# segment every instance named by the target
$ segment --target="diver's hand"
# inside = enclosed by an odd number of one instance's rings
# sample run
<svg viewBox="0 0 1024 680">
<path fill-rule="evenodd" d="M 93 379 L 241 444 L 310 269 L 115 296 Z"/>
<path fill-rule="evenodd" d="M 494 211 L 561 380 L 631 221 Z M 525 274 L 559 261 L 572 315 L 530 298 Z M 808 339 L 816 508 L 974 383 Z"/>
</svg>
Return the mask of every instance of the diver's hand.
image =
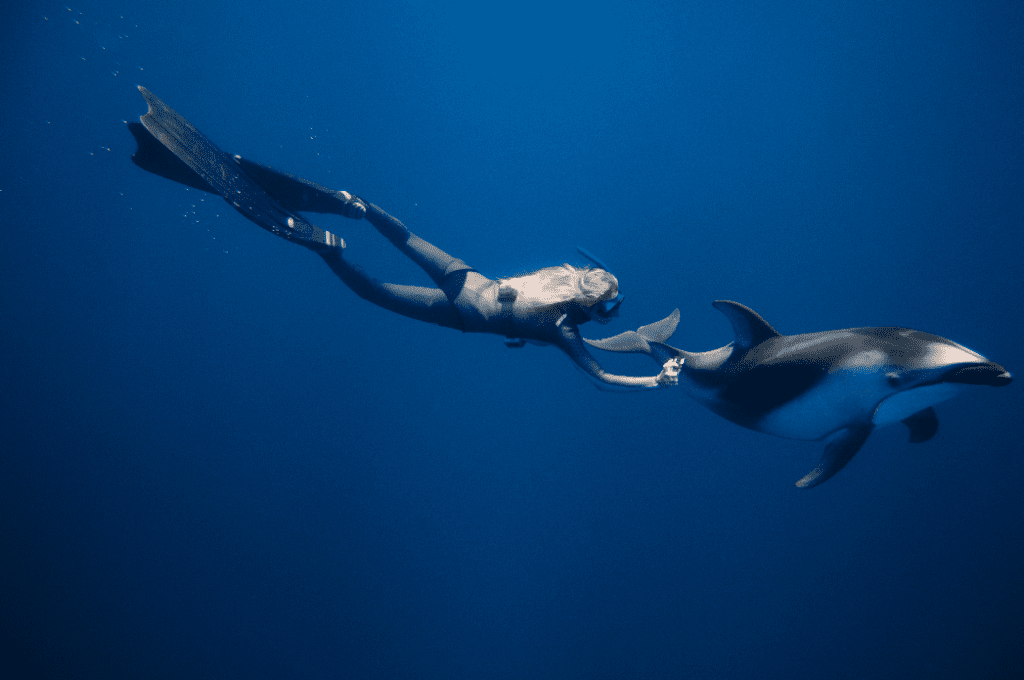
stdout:
<svg viewBox="0 0 1024 680">
<path fill-rule="evenodd" d="M 678 377 L 684 360 L 681 358 L 674 358 L 665 362 L 661 371 L 657 377 L 657 381 L 658 385 L 663 387 L 674 386 L 678 384 Z"/>
<path fill-rule="evenodd" d="M 366 215 L 367 207 L 363 201 L 346 191 L 338 191 L 334 193 L 336 198 L 342 205 L 342 216 L 353 219 L 361 219 Z"/>
</svg>

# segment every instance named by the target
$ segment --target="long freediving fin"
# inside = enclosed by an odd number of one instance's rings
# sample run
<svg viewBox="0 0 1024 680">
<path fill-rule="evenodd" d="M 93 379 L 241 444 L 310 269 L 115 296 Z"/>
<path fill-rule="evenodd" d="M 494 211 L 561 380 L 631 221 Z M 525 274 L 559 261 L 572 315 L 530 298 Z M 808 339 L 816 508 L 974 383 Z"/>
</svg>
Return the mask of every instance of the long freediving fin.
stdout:
<svg viewBox="0 0 1024 680">
<path fill-rule="evenodd" d="M 353 217 L 352 211 L 339 193 L 305 179 L 263 165 L 236 155 L 231 158 L 243 171 L 287 210 L 337 214 L 347 217 Z M 137 122 L 128 122 L 127 127 L 137 142 L 137 149 L 132 158 L 133 163 L 144 170 L 171 180 L 210 193 L 219 194 L 214 188 L 147 130 L 145 126 Z"/>
<path fill-rule="evenodd" d="M 249 177 L 253 179 L 288 210 L 333 214 L 351 218 L 362 218 L 362 213 L 356 214 L 353 210 L 347 196 L 342 192 L 336 192 L 309 180 L 282 172 L 236 155 L 232 158 Z"/>
<path fill-rule="evenodd" d="M 215 189 L 172 152 L 146 129 L 140 122 L 127 122 L 127 127 L 137 142 L 137 150 L 132 156 L 132 162 L 144 170 L 181 184 L 203 191 L 214 194 L 219 194 Z"/>
<path fill-rule="evenodd" d="M 285 207 L 241 169 L 240 165 L 190 123 L 144 87 L 138 86 L 150 109 L 140 119 L 144 128 L 216 193 L 220 195 L 249 220 L 279 236 L 315 248 L 344 246 L 340 238 L 311 224 L 295 212 Z M 147 158 L 158 158 L 155 167 L 167 171 L 167 164 L 159 162 L 159 156 L 154 156 L 151 149 Z M 204 188 L 189 182 L 183 182 L 197 188 Z M 151 170 L 165 176 L 169 176 L 157 170 Z M 169 178 L 181 181 L 177 176 Z"/>
<path fill-rule="evenodd" d="M 716 300 L 711 304 L 728 318 L 733 327 L 735 335 L 734 343 L 737 348 L 745 350 L 772 338 L 779 337 L 779 333 L 758 314 L 748 307 L 734 301 L 722 300 Z"/>
</svg>

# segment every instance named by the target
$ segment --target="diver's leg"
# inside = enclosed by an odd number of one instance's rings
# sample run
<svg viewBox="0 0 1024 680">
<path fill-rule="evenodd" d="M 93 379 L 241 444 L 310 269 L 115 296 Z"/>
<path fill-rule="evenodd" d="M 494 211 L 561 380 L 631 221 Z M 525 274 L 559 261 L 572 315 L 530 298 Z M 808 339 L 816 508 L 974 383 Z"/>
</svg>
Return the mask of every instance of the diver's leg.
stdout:
<svg viewBox="0 0 1024 680">
<path fill-rule="evenodd" d="M 336 275 L 354 292 L 360 297 L 385 309 L 407 317 L 438 325 L 461 330 L 462 326 L 460 318 L 444 292 L 440 289 L 384 283 L 368 275 L 361 267 L 347 262 L 343 256 L 343 246 L 319 251 L 321 256 Z"/>
<path fill-rule="evenodd" d="M 439 287 L 445 288 L 447 277 L 455 272 L 473 270 L 470 266 L 460 259 L 453 257 L 412 233 L 401 222 L 373 204 L 363 201 L 366 207 L 365 217 L 375 228 L 402 252 L 424 270 Z"/>
</svg>

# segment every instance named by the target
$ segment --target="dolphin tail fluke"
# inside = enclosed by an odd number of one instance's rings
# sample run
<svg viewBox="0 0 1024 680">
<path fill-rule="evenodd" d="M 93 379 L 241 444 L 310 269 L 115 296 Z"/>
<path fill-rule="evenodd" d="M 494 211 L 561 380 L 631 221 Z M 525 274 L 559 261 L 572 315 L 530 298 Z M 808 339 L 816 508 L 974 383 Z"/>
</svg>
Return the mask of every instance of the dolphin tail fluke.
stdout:
<svg viewBox="0 0 1024 680">
<path fill-rule="evenodd" d="M 678 307 L 667 317 L 660 321 L 640 327 L 637 331 L 629 331 L 607 338 L 594 340 L 584 339 L 587 344 L 610 352 L 627 352 L 652 354 L 651 342 L 661 343 L 670 338 L 675 331 L 680 319 L 680 313 Z"/>
<path fill-rule="evenodd" d="M 678 325 L 680 318 L 680 312 L 677 307 L 669 316 L 660 321 L 638 328 L 637 333 L 649 341 L 663 343 L 669 339 L 674 333 Z"/>
<path fill-rule="evenodd" d="M 629 352 L 650 354 L 651 350 L 650 346 L 646 338 L 634 331 L 627 331 L 608 338 L 593 340 L 584 338 L 585 342 L 590 345 L 606 351 L 617 352 Z"/>
<path fill-rule="evenodd" d="M 872 431 L 874 426 L 870 423 L 858 424 L 840 431 L 827 445 L 818 466 L 796 483 L 796 487 L 809 488 L 821 484 L 839 472 L 852 458 L 862 446 Z"/>
</svg>

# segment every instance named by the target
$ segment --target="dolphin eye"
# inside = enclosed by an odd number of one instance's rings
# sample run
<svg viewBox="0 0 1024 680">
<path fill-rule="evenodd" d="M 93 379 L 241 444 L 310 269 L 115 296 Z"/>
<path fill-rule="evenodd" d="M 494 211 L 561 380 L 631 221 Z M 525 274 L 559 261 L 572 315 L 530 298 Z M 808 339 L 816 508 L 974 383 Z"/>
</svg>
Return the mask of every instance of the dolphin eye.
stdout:
<svg viewBox="0 0 1024 680">
<path fill-rule="evenodd" d="M 899 375 L 895 373 L 888 373 L 886 376 L 888 384 L 892 387 L 898 387 L 900 383 Z"/>
</svg>

